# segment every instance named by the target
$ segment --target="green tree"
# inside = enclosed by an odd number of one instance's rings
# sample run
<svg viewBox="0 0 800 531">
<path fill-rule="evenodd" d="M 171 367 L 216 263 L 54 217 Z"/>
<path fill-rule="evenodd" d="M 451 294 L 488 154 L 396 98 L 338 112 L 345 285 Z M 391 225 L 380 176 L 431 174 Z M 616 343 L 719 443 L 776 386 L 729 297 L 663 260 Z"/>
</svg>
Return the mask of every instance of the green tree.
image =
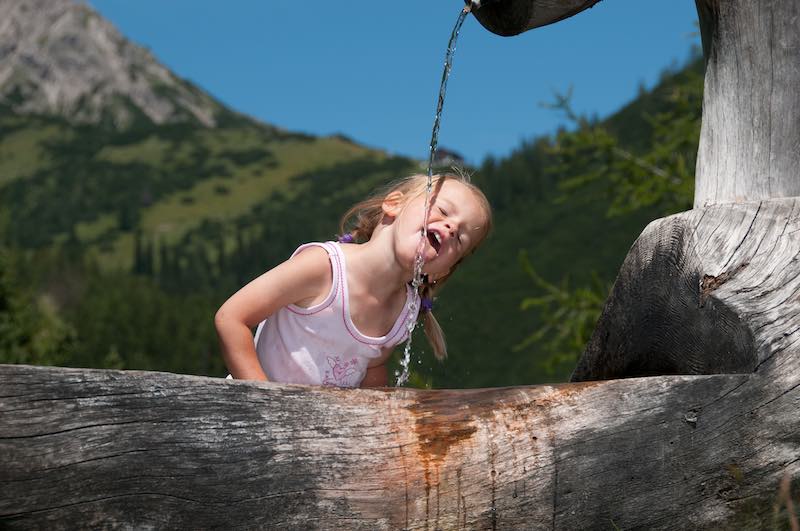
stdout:
<svg viewBox="0 0 800 531">
<path fill-rule="evenodd" d="M 573 129 L 559 131 L 549 148 L 553 162 L 545 171 L 559 178 L 560 202 L 568 201 L 578 191 L 593 187 L 606 190 L 609 201 L 608 216 L 621 216 L 645 208 L 657 208 L 664 216 L 691 208 L 694 190 L 694 174 L 702 108 L 703 79 L 701 70 L 690 65 L 649 95 L 653 110 L 643 113 L 645 128 L 638 132 L 638 139 L 622 125 L 609 121 L 601 122 L 577 114 L 571 106 L 571 90 L 564 94 L 555 94 L 555 101 L 546 106 L 564 113 Z M 549 283 L 537 273 L 526 254 L 522 253 L 519 261 L 537 289 L 534 295 L 524 298 L 521 303 L 521 310 L 537 309 L 542 324 L 514 348 L 518 351 L 532 347 L 538 348 L 542 354 L 542 365 L 551 374 L 575 363 L 582 352 L 594 328 L 611 286 L 592 271 L 592 285 L 570 289 L 568 276 L 563 277 L 559 285 Z M 628 137 L 627 142 L 622 140 L 623 133 Z"/>
<path fill-rule="evenodd" d="M 575 364 L 589 338 L 600 315 L 604 302 L 608 295 L 610 286 L 593 273 L 591 285 L 570 289 L 568 276 L 563 277 L 559 285 L 552 284 L 541 277 L 534 268 L 526 252 L 522 251 L 519 256 L 521 266 L 531 279 L 540 293 L 536 296 L 530 296 L 523 299 L 519 307 L 523 311 L 534 309 L 538 310 L 543 324 L 515 347 L 515 351 L 520 351 L 536 344 L 544 353 L 541 359 L 542 366 L 550 374 L 554 374 L 558 370 Z"/>
<path fill-rule="evenodd" d="M 551 150 L 557 161 L 547 170 L 563 177 L 559 188 L 566 194 L 594 182 L 603 182 L 612 200 L 608 215 L 618 215 L 656 204 L 665 215 L 691 208 L 694 190 L 694 172 L 699 139 L 703 88 L 702 73 L 688 67 L 682 74 L 682 81 L 663 88 L 657 95 L 661 103 L 658 110 L 644 115 L 645 122 L 649 125 L 650 140 L 644 149 L 632 149 L 622 143 L 619 134 L 615 134 L 608 123 L 600 123 L 575 113 L 571 105 L 571 90 L 564 94 L 555 94 L 555 101 L 546 106 L 562 112 L 574 129 L 559 131 Z"/>
<path fill-rule="evenodd" d="M 15 273 L 16 257 L 7 251 L 0 251 L 0 363 L 17 363 L 47 365 L 57 365 L 63 363 L 68 358 L 75 339 L 74 329 L 59 317 L 53 302 L 46 296 L 38 296 L 19 287 Z"/>
</svg>

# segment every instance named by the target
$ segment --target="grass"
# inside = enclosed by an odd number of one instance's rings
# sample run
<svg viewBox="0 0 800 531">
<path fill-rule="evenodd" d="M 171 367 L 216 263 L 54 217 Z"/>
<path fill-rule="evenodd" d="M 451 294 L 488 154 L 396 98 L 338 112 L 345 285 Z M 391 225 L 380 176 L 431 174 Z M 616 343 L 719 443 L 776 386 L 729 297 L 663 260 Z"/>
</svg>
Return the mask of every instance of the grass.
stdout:
<svg viewBox="0 0 800 531">
<path fill-rule="evenodd" d="M 107 146 L 100 150 L 97 155 L 98 159 L 121 164 L 136 162 L 149 164 L 153 166 L 157 166 L 163 163 L 169 151 L 172 147 L 172 143 L 166 141 L 156 136 L 151 136 L 140 142 L 121 146 Z"/>
<path fill-rule="evenodd" d="M 311 141 L 289 140 L 267 144 L 274 157 L 276 168 L 264 168 L 253 165 L 241 167 L 231 176 L 214 177 L 198 182 L 194 187 L 171 194 L 143 210 L 139 226 L 143 233 L 174 242 L 204 221 L 230 222 L 249 211 L 252 207 L 266 200 L 273 191 L 280 189 L 291 196 L 289 183 L 293 176 L 372 154 L 375 157 L 377 152 L 331 137 Z M 91 242 L 90 247 L 99 260 L 102 267 L 109 269 L 125 269 L 132 263 L 134 242 L 132 233 L 117 231 L 115 216 L 104 215 L 91 223 L 80 224 L 77 233 L 82 242 Z M 235 146 L 240 150 L 246 146 L 247 135 L 242 137 L 232 134 L 212 138 L 216 143 L 213 148 L 219 152 Z M 221 187 L 227 188 L 227 193 L 220 193 Z"/>
<path fill-rule="evenodd" d="M 36 127 L 27 127 L 2 134 L 2 141 L 0 141 L 0 187 L 14 180 L 24 178 L 37 172 L 48 168 L 51 161 L 43 144 L 50 139 L 63 139 L 71 134 L 70 130 L 54 125 L 48 125 L 40 128 Z"/>
</svg>

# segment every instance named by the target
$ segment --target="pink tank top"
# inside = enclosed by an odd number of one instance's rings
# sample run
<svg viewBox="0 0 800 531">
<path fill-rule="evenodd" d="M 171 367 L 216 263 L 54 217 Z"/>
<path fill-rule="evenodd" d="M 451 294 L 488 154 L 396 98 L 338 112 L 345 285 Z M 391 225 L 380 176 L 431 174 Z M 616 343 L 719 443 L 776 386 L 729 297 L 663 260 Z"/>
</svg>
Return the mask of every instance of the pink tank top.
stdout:
<svg viewBox="0 0 800 531">
<path fill-rule="evenodd" d="M 371 337 L 360 333 L 353 323 L 350 315 L 345 258 L 340 246 L 335 242 L 303 244 L 294 252 L 293 256 L 312 246 L 321 246 L 328 252 L 332 274 L 332 288 L 324 301 L 312 307 L 304 308 L 294 305 L 284 307 L 259 324 L 255 336 L 255 345 L 260 363 L 270 380 L 275 382 L 354 387 L 359 385 L 365 376 L 368 362 L 381 355 L 381 349 L 395 346 L 407 337 L 406 325 L 412 301 L 417 295 L 411 287 L 407 285 L 407 297 L 404 307 L 390 331 L 382 337 Z"/>
</svg>

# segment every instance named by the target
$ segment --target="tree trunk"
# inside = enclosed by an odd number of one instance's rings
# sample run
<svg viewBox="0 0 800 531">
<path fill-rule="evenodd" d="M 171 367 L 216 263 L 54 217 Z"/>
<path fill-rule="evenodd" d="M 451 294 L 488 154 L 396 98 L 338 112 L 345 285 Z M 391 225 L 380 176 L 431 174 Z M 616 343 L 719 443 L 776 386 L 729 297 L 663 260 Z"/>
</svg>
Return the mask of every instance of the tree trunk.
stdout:
<svg viewBox="0 0 800 531">
<path fill-rule="evenodd" d="M 696 0 L 706 61 L 706 68 L 701 135 L 696 172 L 695 207 L 728 202 L 756 201 L 763 199 L 800 196 L 800 3 L 795 0 Z"/>
<path fill-rule="evenodd" d="M 573 375 L 573 381 L 667 374 L 772 373 L 776 360 L 787 363 L 782 370 L 792 367 L 798 352 L 794 344 L 800 337 L 800 220 L 796 213 L 800 207 L 800 200 L 794 198 L 753 203 L 720 205 L 691 211 L 652 222 L 634 244 L 622 266 L 597 326 Z"/>
</svg>

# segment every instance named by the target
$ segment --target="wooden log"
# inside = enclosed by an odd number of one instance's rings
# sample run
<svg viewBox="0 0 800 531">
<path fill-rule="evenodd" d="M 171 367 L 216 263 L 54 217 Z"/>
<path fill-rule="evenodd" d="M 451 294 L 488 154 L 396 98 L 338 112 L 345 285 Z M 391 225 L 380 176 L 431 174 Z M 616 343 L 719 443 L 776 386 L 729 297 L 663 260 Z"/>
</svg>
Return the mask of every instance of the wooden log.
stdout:
<svg viewBox="0 0 800 531">
<path fill-rule="evenodd" d="M 488 30 L 498 35 L 505 36 L 513 36 L 534 28 L 554 23 L 569 17 L 595 5 L 599 0 L 481 0 L 480 7 L 474 6 L 472 12 L 477 20 Z"/>
<path fill-rule="evenodd" d="M 800 250 L 800 199 L 792 198 L 740 204 L 730 204 L 694 210 L 652 222 L 634 244 L 621 269 L 597 326 L 573 375 L 574 381 L 658 374 L 698 374 L 763 372 L 772 366 L 776 357 L 800 338 L 800 263 L 796 260 Z"/>
<path fill-rule="evenodd" d="M 523 388 L 452 391 L 356 391 L 246 383 L 167 374 L 3 366 L 0 370 L 4 393 L 0 429 L 0 525 L 5 529 L 70 529 L 90 527 L 356 529 L 553 529 L 622 528 L 673 529 L 733 527 L 771 519 L 778 483 L 783 473 L 800 473 L 797 381 L 767 382 L 759 375 L 675 376 Z"/>
<path fill-rule="evenodd" d="M 725 205 L 678 215 L 652 223 L 632 250 L 605 311 L 621 317 L 606 339 L 602 322 L 583 361 L 584 377 L 627 376 L 648 365 L 647 355 L 663 353 L 676 370 L 691 370 L 699 359 L 710 373 L 714 364 L 696 355 L 695 342 L 706 343 L 718 367 L 750 372 L 744 374 L 664 376 L 548 386 L 453 391 L 351 390 L 253 383 L 157 373 L 0 366 L 0 525 L 6 529 L 99 527 L 254 527 L 386 529 L 423 529 L 736 528 L 771 521 L 777 488 L 783 473 L 800 474 L 800 337 L 797 257 L 800 253 L 800 228 L 794 199 L 743 205 Z M 730 323 L 727 344 L 715 331 L 726 318 Z M 629 269 L 637 267 L 643 280 L 626 281 Z M 637 344 L 651 345 L 640 352 L 628 348 Z M 669 352 L 687 352 L 687 361 Z M 693 328 L 694 320 L 711 323 Z M 680 338 L 690 328 L 692 339 Z"/>
<path fill-rule="evenodd" d="M 694 208 L 727 202 L 756 201 L 762 199 L 800 196 L 800 69 L 800 2 L 792 0 L 696 0 L 706 63 L 701 135 L 697 161 Z"/>
</svg>

